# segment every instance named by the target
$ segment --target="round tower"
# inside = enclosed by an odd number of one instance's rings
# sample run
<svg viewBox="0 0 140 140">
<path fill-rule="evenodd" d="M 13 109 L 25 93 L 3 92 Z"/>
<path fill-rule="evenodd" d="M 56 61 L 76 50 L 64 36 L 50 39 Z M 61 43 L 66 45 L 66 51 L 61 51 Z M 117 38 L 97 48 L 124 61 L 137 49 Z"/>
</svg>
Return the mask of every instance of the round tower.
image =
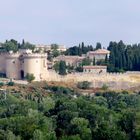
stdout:
<svg viewBox="0 0 140 140">
<path fill-rule="evenodd" d="M 47 79 L 45 78 L 47 74 L 47 55 L 45 54 L 24 54 L 24 77 L 28 74 L 26 73 L 33 74 L 35 77 L 35 81 L 39 81 Z"/>
<path fill-rule="evenodd" d="M 9 78 L 16 79 L 20 79 L 20 67 L 19 54 L 8 54 L 6 57 L 6 77 Z"/>
</svg>

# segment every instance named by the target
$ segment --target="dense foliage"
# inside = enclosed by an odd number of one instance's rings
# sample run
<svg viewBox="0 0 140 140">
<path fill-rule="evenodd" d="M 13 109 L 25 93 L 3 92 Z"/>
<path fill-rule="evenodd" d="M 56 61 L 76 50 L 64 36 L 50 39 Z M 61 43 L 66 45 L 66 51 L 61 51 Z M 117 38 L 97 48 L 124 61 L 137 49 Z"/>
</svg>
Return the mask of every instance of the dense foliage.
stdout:
<svg viewBox="0 0 140 140">
<path fill-rule="evenodd" d="M 71 48 L 67 49 L 67 52 L 66 50 L 65 55 L 77 55 L 81 56 L 82 54 L 86 54 L 87 52 L 92 51 L 99 49 L 103 48 L 102 47 L 101 43 L 99 42 L 96 43 L 96 47 L 95 48 L 91 45 L 85 45 L 83 41 L 82 43 L 77 46 L 69 47 Z"/>
<path fill-rule="evenodd" d="M 27 94 L 20 93 L 23 91 L 9 91 L 6 101 L 3 94 L 0 95 L 0 140 L 58 140 L 96 140 L 128 140 L 133 139 L 137 140 L 140 139 L 140 94 L 129 94 L 126 92 L 118 93 L 112 92 L 100 93 L 96 93 L 95 96 L 82 96 L 72 89 L 64 87 L 54 86 L 50 86 L 46 85 L 40 90 L 35 87 L 23 87 L 31 90 Z M 42 93 L 43 89 L 45 90 L 45 93 Z"/>
<path fill-rule="evenodd" d="M 110 42 L 108 49 L 108 50 L 112 51 L 111 52 L 109 60 L 109 68 L 108 66 L 109 71 L 129 71 L 127 70 L 132 71 L 140 71 L 140 44 L 136 45 L 138 44 L 132 45 L 125 45 L 121 40 L 119 43 L 115 42 Z"/>
<path fill-rule="evenodd" d="M 65 61 L 60 61 L 59 64 L 59 74 L 62 75 L 66 75 L 66 65 Z"/>
<path fill-rule="evenodd" d="M 66 72 L 67 70 L 66 62 L 64 61 L 59 61 L 61 62 L 56 62 L 53 67 L 55 71 L 61 75 L 66 75 L 68 73 Z"/>
<path fill-rule="evenodd" d="M 0 45 L 0 52 L 7 52 L 11 51 L 16 52 L 20 49 L 29 49 L 34 50 L 35 46 L 34 45 L 29 43 L 30 42 L 25 42 L 23 39 L 22 43 L 18 43 L 16 40 L 12 39 L 8 41 L 7 39 L 3 44 L 2 42 Z"/>
<path fill-rule="evenodd" d="M 80 45 L 79 43 L 79 46 L 69 47 L 71 48 L 67 49 L 67 52 L 66 50 L 65 55 L 77 55 L 82 56 L 80 55 L 85 54 L 89 51 L 93 51 L 93 46 L 91 45 L 85 46 L 83 41 Z"/>
<path fill-rule="evenodd" d="M 91 84 L 91 82 L 85 81 L 81 82 L 78 82 L 77 87 L 81 89 L 89 89 Z"/>
</svg>

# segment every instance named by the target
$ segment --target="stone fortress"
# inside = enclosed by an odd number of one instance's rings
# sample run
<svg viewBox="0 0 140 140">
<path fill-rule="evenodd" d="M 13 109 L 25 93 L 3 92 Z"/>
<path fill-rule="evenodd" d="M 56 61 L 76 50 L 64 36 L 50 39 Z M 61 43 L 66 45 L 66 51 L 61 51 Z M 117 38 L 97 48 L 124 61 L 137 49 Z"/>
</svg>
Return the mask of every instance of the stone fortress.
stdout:
<svg viewBox="0 0 140 140">
<path fill-rule="evenodd" d="M 17 79 L 15 80 L 20 80 L 24 79 L 24 77 L 28 74 L 26 73 L 33 74 L 35 77 L 35 81 L 47 80 L 46 79 L 48 73 L 47 70 L 47 54 L 37 53 L 32 53 L 32 51 L 30 50 L 20 50 L 19 52 L 15 53 L 11 52 L 7 53 L 1 53 L 0 56 L 0 73 L 6 74 L 7 79 L 8 78 Z"/>
</svg>

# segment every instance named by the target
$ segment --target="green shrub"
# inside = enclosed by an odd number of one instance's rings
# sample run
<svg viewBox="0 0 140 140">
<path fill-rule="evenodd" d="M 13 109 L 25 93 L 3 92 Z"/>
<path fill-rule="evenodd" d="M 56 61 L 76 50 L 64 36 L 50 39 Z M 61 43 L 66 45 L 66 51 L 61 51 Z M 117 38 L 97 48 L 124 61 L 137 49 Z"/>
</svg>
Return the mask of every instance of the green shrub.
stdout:
<svg viewBox="0 0 140 140">
<path fill-rule="evenodd" d="M 53 87 L 48 88 L 55 93 L 57 93 L 70 94 L 71 93 L 71 89 L 70 89 L 66 87 L 56 86 L 51 86 Z"/>
<path fill-rule="evenodd" d="M 27 73 L 26 77 L 25 77 L 30 84 L 34 79 L 35 81 L 35 76 L 32 74 Z"/>
<path fill-rule="evenodd" d="M 15 83 L 11 81 L 6 84 L 9 86 L 14 86 Z"/>
<path fill-rule="evenodd" d="M 0 82 L 0 87 L 4 86 L 4 83 L 2 82 Z"/>
<path fill-rule="evenodd" d="M 104 83 L 101 89 L 104 90 L 108 90 L 109 87 L 105 84 Z"/>
<path fill-rule="evenodd" d="M 77 87 L 81 89 L 89 89 L 91 84 L 91 82 L 85 81 L 81 82 L 78 82 Z"/>
</svg>

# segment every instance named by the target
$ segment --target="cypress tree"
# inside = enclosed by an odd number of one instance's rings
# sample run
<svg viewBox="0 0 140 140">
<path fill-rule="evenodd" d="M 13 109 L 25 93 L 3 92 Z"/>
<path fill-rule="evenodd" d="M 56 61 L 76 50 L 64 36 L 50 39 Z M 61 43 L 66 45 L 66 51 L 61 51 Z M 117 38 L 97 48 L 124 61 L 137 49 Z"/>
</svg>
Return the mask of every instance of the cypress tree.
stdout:
<svg viewBox="0 0 140 140">
<path fill-rule="evenodd" d="M 106 66 L 108 63 L 108 56 L 106 54 L 105 61 Z"/>
<path fill-rule="evenodd" d="M 103 48 L 102 47 L 100 42 L 97 42 L 96 46 L 96 50 Z"/>
<path fill-rule="evenodd" d="M 59 74 L 62 75 L 66 75 L 66 65 L 65 61 L 60 61 L 59 68 Z"/>
<path fill-rule="evenodd" d="M 94 56 L 93 61 L 93 65 L 96 65 L 96 61 Z"/>
</svg>

